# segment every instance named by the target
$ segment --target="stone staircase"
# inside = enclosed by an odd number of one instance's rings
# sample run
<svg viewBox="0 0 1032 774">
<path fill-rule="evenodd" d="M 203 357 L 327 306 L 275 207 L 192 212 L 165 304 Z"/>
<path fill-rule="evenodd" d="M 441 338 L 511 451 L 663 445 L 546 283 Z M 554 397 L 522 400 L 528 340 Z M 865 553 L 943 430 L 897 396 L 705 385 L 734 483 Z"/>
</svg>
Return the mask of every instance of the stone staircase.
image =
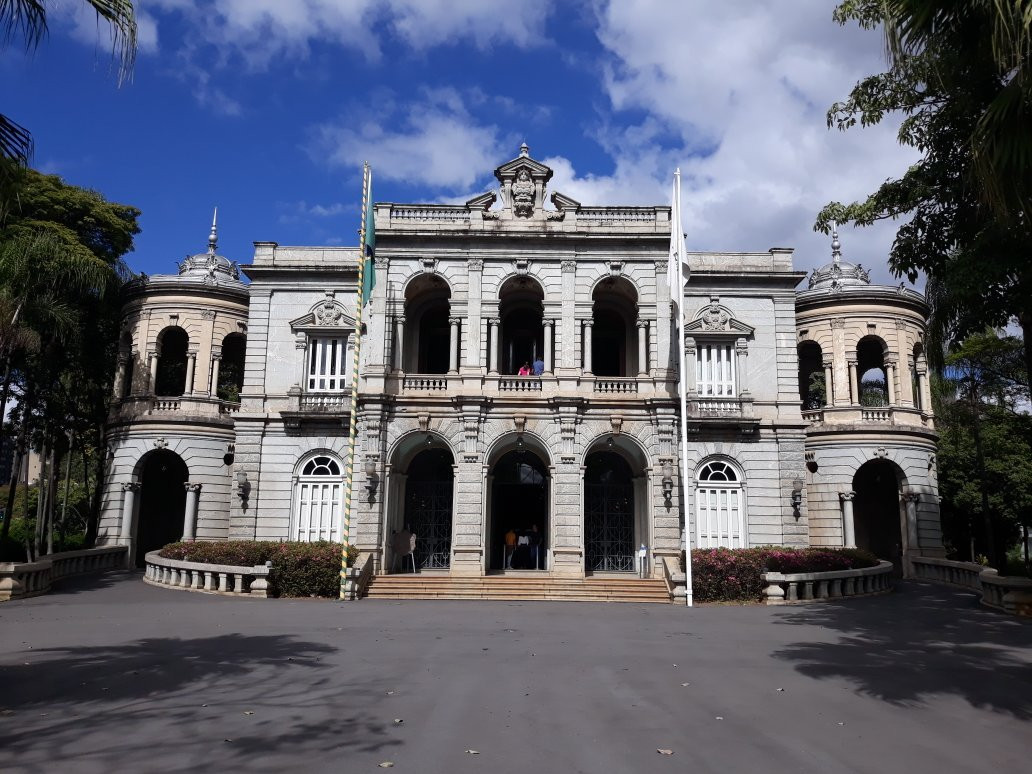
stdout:
<svg viewBox="0 0 1032 774">
<path fill-rule="evenodd" d="M 534 573 L 525 575 L 497 575 L 482 577 L 457 577 L 442 575 L 405 574 L 376 576 L 371 579 L 366 596 L 372 599 L 460 599 L 582 601 L 657 603 L 670 604 L 671 600 L 664 579 L 641 579 L 633 576 L 619 577 L 559 578 Z"/>
</svg>

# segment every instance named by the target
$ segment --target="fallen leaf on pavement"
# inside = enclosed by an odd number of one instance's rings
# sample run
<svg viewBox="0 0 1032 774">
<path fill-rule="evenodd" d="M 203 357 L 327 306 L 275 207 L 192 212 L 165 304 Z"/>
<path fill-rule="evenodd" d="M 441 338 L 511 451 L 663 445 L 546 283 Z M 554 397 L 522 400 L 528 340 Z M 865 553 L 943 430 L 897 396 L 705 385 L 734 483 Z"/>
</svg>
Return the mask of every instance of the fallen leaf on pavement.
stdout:
<svg viewBox="0 0 1032 774">
<path fill-rule="evenodd" d="M 468 749 L 464 751 L 468 754 L 475 755 L 481 754 L 479 752 L 479 751 L 472 749 Z"/>
<path fill-rule="evenodd" d="M 673 751 L 669 749 L 662 748 L 658 748 L 657 751 L 658 754 L 670 756 L 668 755 L 673 755 Z"/>
<path fill-rule="evenodd" d="M 385 761 L 378 764 L 378 767 L 383 768 L 390 768 L 394 766 L 394 763 L 391 761 Z"/>
</svg>

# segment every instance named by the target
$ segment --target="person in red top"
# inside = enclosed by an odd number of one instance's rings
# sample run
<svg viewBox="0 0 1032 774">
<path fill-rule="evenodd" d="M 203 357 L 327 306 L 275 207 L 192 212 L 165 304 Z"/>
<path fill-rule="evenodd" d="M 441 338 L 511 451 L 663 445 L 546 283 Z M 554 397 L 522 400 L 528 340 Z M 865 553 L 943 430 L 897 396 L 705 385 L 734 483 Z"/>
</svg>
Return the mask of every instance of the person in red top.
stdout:
<svg viewBox="0 0 1032 774">
<path fill-rule="evenodd" d="M 531 375 L 531 370 L 529 362 L 525 362 L 518 371 L 518 375 L 523 376 L 527 376 Z"/>
</svg>

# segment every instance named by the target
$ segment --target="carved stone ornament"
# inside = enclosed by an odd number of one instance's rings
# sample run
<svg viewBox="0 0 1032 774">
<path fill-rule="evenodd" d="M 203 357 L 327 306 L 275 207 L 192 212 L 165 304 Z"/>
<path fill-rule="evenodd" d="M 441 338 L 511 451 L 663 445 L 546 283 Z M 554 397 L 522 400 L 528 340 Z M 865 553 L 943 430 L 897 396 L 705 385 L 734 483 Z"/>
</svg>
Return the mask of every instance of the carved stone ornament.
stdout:
<svg viewBox="0 0 1032 774">
<path fill-rule="evenodd" d="M 433 274 L 436 272 L 437 264 L 437 259 L 433 257 L 422 257 L 420 261 L 423 273 Z"/>
<path fill-rule="evenodd" d="M 576 260 L 572 259 L 565 259 L 561 261 L 561 271 L 567 273 L 571 273 L 576 271 Z"/>
<path fill-rule="evenodd" d="M 612 260 L 609 262 L 610 276 L 613 277 L 617 277 L 621 276 L 623 267 L 623 261 L 619 260 Z"/>
<path fill-rule="evenodd" d="M 155 439 L 152 446 L 156 449 L 165 449 L 168 447 L 168 443 L 162 436 L 161 438 Z"/>
<path fill-rule="evenodd" d="M 483 271 L 484 262 L 483 258 L 470 258 L 467 262 L 467 266 L 469 271 Z"/>
<path fill-rule="evenodd" d="M 515 180 L 512 185 L 512 192 L 513 210 L 518 217 L 531 217 L 534 211 L 535 187 L 528 170 L 524 168 L 519 170 Z"/>
<path fill-rule="evenodd" d="M 515 259 L 514 263 L 517 275 L 521 276 L 525 276 L 529 273 L 530 265 L 530 259 Z"/>
<path fill-rule="evenodd" d="M 716 303 L 712 303 L 700 316 L 703 330 L 710 331 L 722 331 L 726 329 L 730 316 L 724 311 Z"/>
<path fill-rule="evenodd" d="M 214 320 L 216 316 L 215 311 L 211 310 L 204 310 L 201 314 L 202 319 L 207 320 Z"/>
<path fill-rule="evenodd" d="M 332 292 L 327 292 L 323 301 L 314 311 L 314 321 L 316 325 L 323 326 L 336 326 L 340 324 L 344 316 L 343 311 L 335 301 Z"/>
<path fill-rule="evenodd" d="M 385 269 L 389 267 L 389 257 L 381 254 L 374 255 L 374 264 L 377 269 Z"/>
</svg>

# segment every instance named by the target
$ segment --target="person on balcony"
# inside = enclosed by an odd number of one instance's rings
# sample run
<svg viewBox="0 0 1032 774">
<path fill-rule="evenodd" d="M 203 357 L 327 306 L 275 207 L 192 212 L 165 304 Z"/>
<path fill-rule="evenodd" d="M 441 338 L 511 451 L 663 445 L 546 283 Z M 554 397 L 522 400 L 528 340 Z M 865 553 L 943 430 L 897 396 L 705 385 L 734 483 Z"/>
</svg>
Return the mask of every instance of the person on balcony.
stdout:
<svg viewBox="0 0 1032 774">
<path fill-rule="evenodd" d="M 544 363 L 540 356 L 533 361 L 532 370 L 532 374 L 535 376 L 541 376 L 544 371 Z"/>
<path fill-rule="evenodd" d="M 518 371 L 518 376 L 527 376 L 531 375 L 531 370 L 529 362 L 525 362 Z"/>
</svg>

